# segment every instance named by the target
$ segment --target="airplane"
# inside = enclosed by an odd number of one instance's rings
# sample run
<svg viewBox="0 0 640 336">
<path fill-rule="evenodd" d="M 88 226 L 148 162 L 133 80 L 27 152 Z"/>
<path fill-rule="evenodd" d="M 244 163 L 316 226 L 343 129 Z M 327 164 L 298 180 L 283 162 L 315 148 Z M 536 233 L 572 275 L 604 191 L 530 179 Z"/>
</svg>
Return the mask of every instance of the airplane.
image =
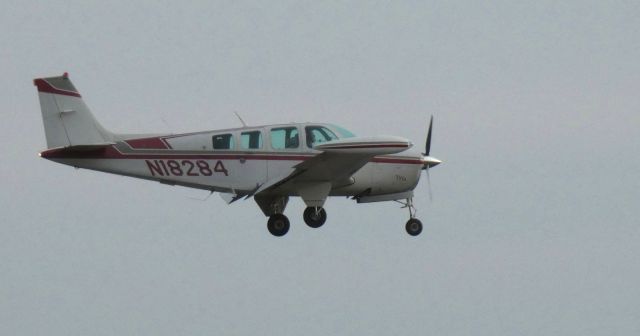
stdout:
<svg viewBox="0 0 640 336">
<path fill-rule="evenodd" d="M 303 215 L 304 222 L 311 228 L 319 228 L 326 222 L 327 215 L 324 205 L 328 196 L 347 196 L 359 203 L 395 201 L 409 209 L 409 219 L 404 227 L 409 235 L 416 236 L 422 232 L 422 222 L 416 218 L 416 209 L 413 203 L 414 190 L 423 172 L 443 162 L 430 155 L 433 115 L 430 119 L 424 152 L 415 149 L 409 140 L 395 136 L 359 137 L 342 127 L 328 123 L 290 123 L 248 127 L 240 117 L 243 127 L 178 134 L 119 134 L 108 131 L 96 120 L 67 74 L 60 76 L 34 79 L 33 83 L 37 88 L 46 138 L 47 149 L 39 153 L 40 157 L 70 166 L 154 181 L 169 185 L 175 185 L 216 192 L 229 204 L 241 199 L 253 198 L 268 219 L 267 230 L 276 237 L 284 236 L 289 230 L 290 223 L 284 212 L 290 197 L 301 197 L 306 206 Z"/>
</svg>

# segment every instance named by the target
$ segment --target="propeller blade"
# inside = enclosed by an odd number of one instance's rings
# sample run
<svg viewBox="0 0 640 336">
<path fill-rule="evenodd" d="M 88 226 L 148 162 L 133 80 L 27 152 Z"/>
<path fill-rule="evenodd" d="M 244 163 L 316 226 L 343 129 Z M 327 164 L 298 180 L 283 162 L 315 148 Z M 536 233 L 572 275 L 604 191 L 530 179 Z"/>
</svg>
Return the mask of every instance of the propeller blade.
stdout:
<svg viewBox="0 0 640 336">
<path fill-rule="evenodd" d="M 425 149 L 425 153 L 422 154 L 428 157 L 430 153 L 431 141 L 432 130 L 433 122 L 433 114 L 430 119 L 430 120 L 427 137 L 426 140 Z"/>
</svg>

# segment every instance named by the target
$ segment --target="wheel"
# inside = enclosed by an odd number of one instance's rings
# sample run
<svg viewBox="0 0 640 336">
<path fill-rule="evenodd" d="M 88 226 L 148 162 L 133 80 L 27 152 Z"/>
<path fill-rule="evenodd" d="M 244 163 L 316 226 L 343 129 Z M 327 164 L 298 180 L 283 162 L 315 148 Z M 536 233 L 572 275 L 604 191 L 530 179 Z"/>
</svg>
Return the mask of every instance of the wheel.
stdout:
<svg viewBox="0 0 640 336">
<path fill-rule="evenodd" d="M 305 222 L 309 227 L 316 228 L 321 227 L 325 223 L 327 216 L 325 209 L 321 208 L 317 212 L 315 207 L 307 207 L 303 213 L 303 217 Z"/>
<path fill-rule="evenodd" d="M 423 226 L 420 220 L 416 219 L 417 218 L 413 218 L 409 220 L 408 220 L 406 224 L 406 229 L 407 233 L 413 236 L 417 236 L 418 235 L 422 232 Z"/>
<path fill-rule="evenodd" d="M 290 225 L 288 218 L 282 214 L 276 214 L 271 216 L 270 215 L 267 225 L 269 232 L 273 235 L 279 237 L 284 235 L 288 232 Z"/>
</svg>

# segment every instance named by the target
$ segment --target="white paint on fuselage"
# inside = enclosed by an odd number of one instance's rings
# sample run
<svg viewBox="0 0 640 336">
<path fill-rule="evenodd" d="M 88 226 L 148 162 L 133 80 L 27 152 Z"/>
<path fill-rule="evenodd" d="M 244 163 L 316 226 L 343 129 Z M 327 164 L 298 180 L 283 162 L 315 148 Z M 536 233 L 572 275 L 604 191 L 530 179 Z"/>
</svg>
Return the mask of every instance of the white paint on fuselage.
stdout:
<svg viewBox="0 0 640 336">
<path fill-rule="evenodd" d="M 271 179 L 277 178 L 304 160 L 320 152 L 306 145 L 305 126 L 322 126 L 332 129 L 332 125 L 313 123 L 276 125 L 220 130 L 178 135 L 168 135 L 163 137 L 172 149 L 135 150 L 123 142 L 118 142 L 115 148 L 128 148 L 130 152 L 124 152 L 123 157 L 130 154 L 136 158 L 80 159 L 53 159 L 54 161 L 77 167 L 145 179 L 215 191 L 230 192 L 250 192 Z M 329 196 L 350 196 L 359 194 L 366 190 L 371 189 L 370 195 L 390 194 L 413 190 L 417 184 L 421 175 L 422 165 L 415 162 L 423 157 L 416 149 L 410 149 L 400 153 L 379 156 L 354 173 L 348 184 L 334 185 Z M 299 148 L 282 150 L 271 149 L 270 128 L 297 127 L 299 134 Z M 255 130 L 262 131 L 262 149 L 241 150 L 240 145 L 240 133 Z M 212 138 L 215 134 L 233 134 L 235 139 L 235 148 L 228 150 L 212 150 Z M 169 161 L 175 161 L 180 167 L 173 174 L 168 166 Z M 197 161 L 203 161 L 212 173 L 207 175 L 208 170 L 201 171 Z M 288 196 L 297 196 L 296 190 L 283 190 Z M 197 167 L 189 174 L 188 169 L 193 166 Z M 225 171 L 215 171 L 216 166 Z M 144 137 L 137 134 L 136 138 Z M 150 164 L 157 168 L 152 169 Z"/>
</svg>

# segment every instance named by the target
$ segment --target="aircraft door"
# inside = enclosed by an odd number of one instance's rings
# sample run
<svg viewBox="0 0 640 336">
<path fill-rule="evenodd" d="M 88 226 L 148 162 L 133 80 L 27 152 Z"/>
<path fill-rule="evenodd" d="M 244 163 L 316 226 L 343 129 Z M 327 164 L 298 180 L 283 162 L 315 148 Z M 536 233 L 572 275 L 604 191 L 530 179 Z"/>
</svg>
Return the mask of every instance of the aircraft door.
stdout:
<svg viewBox="0 0 640 336">
<path fill-rule="evenodd" d="M 267 179 L 267 162 L 264 153 L 264 144 L 262 131 L 258 130 L 245 131 L 240 133 L 240 140 L 238 146 L 238 154 L 236 166 L 238 170 L 237 175 L 237 181 L 238 189 L 247 190 L 253 190 L 259 185 L 265 183 Z"/>
<path fill-rule="evenodd" d="M 296 158 L 296 154 L 300 154 L 301 148 L 300 134 L 297 126 L 284 126 L 282 127 L 275 127 L 270 130 L 269 135 L 270 145 L 273 155 L 267 162 L 268 179 L 277 178 L 288 171 L 294 166 L 300 162 L 298 158 Z"/>
</svg>

